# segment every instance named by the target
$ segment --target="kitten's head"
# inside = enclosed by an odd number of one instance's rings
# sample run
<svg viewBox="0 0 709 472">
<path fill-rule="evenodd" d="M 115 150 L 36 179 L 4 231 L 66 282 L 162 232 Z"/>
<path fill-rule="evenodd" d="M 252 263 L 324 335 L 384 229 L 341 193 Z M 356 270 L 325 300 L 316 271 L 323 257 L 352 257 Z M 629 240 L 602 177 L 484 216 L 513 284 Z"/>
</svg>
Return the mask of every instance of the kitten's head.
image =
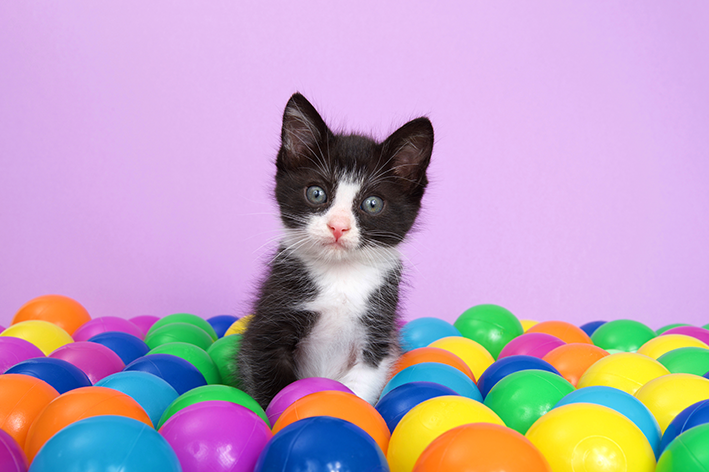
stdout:
<svg viewBox="0 0 709 472">
<path fill-rule="evenodd" d="M 433 144 L 433 128 L 428 118 L 419 118 L 408 122 L 381 143 L 359 135 L 341 135 L 332 132 L 312 105 L 301 94 L 294 94 L 289 101 L 284 112 L 280 151 L 277 158 L 276 195 L 286 233 L 285 242 L 290 249 L 306 256 L 328 260 L 343 260 L 376 250 L 386 250 L 395 247 L 403 240 L 415 221 L 427 183 L 426 170 L 430 161 Z"/>
</svg>

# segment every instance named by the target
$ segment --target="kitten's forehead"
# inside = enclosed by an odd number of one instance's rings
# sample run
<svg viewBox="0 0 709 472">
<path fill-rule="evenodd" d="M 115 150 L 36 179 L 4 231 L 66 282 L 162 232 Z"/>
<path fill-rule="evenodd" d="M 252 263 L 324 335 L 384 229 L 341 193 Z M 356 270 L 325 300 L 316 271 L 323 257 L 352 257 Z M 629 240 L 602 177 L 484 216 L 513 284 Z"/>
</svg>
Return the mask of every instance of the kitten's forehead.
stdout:
<svg viewBox="0 0 709 472">
<path fill-rule="evenodd" d="M 362 186 L 362 180 L 353 175 L 346 175 L 341 178 L 338 181 L 333 202 L 333 206 L 340 207 L 351 207 L 353 202 L 357 196 Z"/>
</svg>

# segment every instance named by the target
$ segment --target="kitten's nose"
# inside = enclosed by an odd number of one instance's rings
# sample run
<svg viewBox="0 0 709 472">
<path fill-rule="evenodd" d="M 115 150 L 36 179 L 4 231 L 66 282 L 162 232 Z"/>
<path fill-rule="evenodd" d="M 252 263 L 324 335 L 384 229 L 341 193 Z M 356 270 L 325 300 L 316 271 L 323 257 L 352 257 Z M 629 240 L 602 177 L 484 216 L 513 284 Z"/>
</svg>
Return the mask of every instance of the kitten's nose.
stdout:
<svg viewBox="0 0 709 472">
<path fill-rule="evenodd" d="M 331 219 L 328 223 L 328 227 L 329 227 L 335 239 L 335 242 L 338 242 L 345 232 L 350 231 L 350 223 L 348 219 L 336 217 Z"/>
</svg>

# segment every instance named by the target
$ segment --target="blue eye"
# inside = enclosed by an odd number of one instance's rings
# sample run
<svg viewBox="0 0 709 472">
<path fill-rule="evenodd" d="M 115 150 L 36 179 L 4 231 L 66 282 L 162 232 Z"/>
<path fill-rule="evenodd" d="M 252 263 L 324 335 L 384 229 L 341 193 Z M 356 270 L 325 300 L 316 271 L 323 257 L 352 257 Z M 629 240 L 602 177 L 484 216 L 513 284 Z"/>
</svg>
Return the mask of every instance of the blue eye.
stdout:
<svg viewBox="0 0 709 472">
<path fill-rule="evenodd" d="M 318 205 L 325 203 L 327 200 L 327 195 L 325 191 L 321 187 L 317 186 L 309 186 L 306 191 L 306 197 L 309 202 L 313 204 Z"/>
<path fill-rule="evenodd" d="M 384 202 L 381 198 L 374 196 L 370 196 L 363 201 L 361 205 L 362 210 L 371 215 L 375 215 L 381 212 L 384 206 Z"/>
</svg>

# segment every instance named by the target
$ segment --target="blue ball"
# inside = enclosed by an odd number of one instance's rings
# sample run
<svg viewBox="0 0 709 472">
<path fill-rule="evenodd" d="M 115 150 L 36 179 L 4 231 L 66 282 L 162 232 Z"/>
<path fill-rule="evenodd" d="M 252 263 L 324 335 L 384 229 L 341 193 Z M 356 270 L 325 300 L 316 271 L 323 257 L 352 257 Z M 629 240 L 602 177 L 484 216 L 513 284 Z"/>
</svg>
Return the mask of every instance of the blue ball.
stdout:
<svg viewBox="0 0 709 472">
<path fill-rule="evenodd" d="M 97 471 L 119 470 L 125 472 L 180 472 L 181 468 L 178 458 L 168 443 L 158 432 L 141 422 L 134 419 L 121 416 L 97 416 L 78 421 L 62 429 L 45 443 L 36 456 L 31 466 L 32 472 L 51 472 L 62 471 L 67 472 L 96 470 Z"/>
<path fill-rule="evenodd" d="M 575 403 L 590 403 L 608 407 L 620 413 L 635 423 L 647 438 L 657 458 L 660 454 L 661 431 L 658 422 L 648 408 L 638 399 L 626 392 L 615 388 L 604 386 L 591 386 L 573 391 L 560 400 L 554 407 Z"/>
<path fill-rule="evenodd" d="M 589 337 L 595 332 L 597 328 L 606 323 L 606 321 L 591 321 L 580 326 L 580 327 Z"/>
<path fill-rule="evenodd" d="M 31 376 L 41 379 L 56 389 L 59 394 L 78 388 L 92 386 L 91 382 L 87 376 L 82 370 L 70 363 L 64 360 L 47 357 L 30 359 L 16 364 L 5 372 L 7 374 L 22 374 Z"/>
<path fill-rule="evenodd" d="M 154 426 L 157 427 L 163 413 L 172 402 L 178 398 L 178 393 L 171 385 L 161 378 L 147 372 L 137 371 L 133 371 L 127 372 L 125 371 L 110 375 L 100 380 L 96 385 L 113 389 L 119 391 L 128 395 L 136 401 L 146 412 L 152 421 Z"/>
<path fill-rule="evenodd" d="M 402 348 L 406 352 L 417 348 L 424 347 L 437 340 L 445 337 L 454 336 L 461 336 L 461 333 L 451 324 L 439 318 L 427 317 L 423 317 L 412 320 L 405 324 L 400 333 Z"/>
<path fill-rule="evenodd" d="M 376 404 L 375 408 L 380 414 L 386 422 L 389 429 L 392 433 L 405 414 L 415 406 L 425 401 L 435 397 L 451 395 L 458 395 L 455 391 L 450 388 L 440 384 L 429 382 L 421 381 L 406 383 L 395 388 L 384 395 Z"/>
<path fill-rule="evenodd" d="M 668 445 L 678 436 L 689 429 L 709 422 L 709 400 L 704 400 L 691 405 L 678 414 L 667 427 L 662 437 L 660 451 L 663 452 Z"/>
<path fill-rule="evenodd" d="M 223 337 L 226 332 L 238 318 L 234 316 L 230 315 L 218 315 L 207 319 L 208 323 L 212 326 L 216 333 L 219 338 Z"/>
<path fill-rule="evenodd" d="M 354 424 L 338 418 L 321 416 L 302 419 L 287 426 L 277 433 L 263 448 L 253 472 L 319 471 L 358 472 L 364 471 L 379 472 L 389 471 L 386 457 L 376 442 L 363 430 Z"/>
<path fill-rule="evenodd" d="M 382 398 L 388 393 L 394 389 L 404 384 L 412 382 L 433 382 L 447 387 L 451 389 L 459 395 L 467 397 L 480 402 L 483 401 L 482 395 L 473 381 L 465 374 L 459 370 L 446 364 L 431 362 L 425 362 L 412 365 L 398 372 L 387 384 L 384 388 L 380 398 Z"/>
<path fill-rule="evenodd" d="M 177 392 L 180 395 L 196 387 L 207 385 L 205 378 L 197 368 L 187 361 L 177 356 L 166 354 L 153 354 L 137 359 L 125 367 L 124 371 L 143 371 L 157 376 L 161 378 L 171 385 Z"/>
<path fill-rule="evenodd" d="M 116 353 L 122 360 L 125 366 L 129 364 L 138 358 L 147 354 L 150 349 L 144 341 L 133 335 L 122 332 L 103 332 L 92 337 L 87 341 L 98 343 L 107 347 Z"/>
<path fill-rule="evenodd" d="M 495 384 L 508 375 L 517 371 L 534 369 L 548 371 L 556 374 L 561 375 L 551 364 L 539 358 L 526 355 L 512 355 L 498 360 L 489 366 L 480 376 L 478 380 L 477 385 L 483 397 L 486 397 L 489 392 Z"/>
</svg>

